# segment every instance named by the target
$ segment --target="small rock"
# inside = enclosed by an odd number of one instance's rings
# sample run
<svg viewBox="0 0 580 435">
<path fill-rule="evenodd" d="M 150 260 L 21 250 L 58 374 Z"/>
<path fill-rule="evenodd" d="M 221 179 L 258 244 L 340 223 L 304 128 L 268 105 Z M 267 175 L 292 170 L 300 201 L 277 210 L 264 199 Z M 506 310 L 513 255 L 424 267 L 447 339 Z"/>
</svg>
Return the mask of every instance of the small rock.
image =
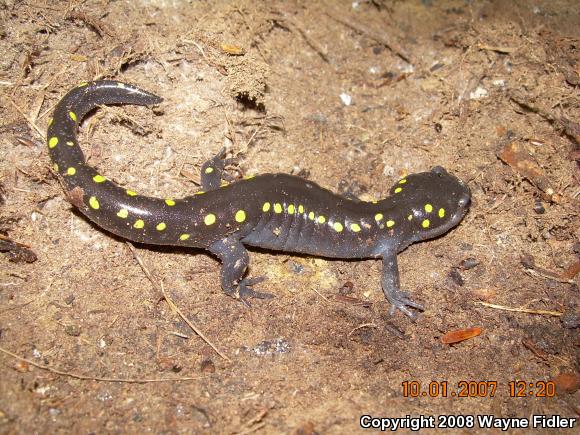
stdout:
<svg viewBox="0 0 580 435">
<path fill-rule="evenodd" d="M 81 332 L 81 330 L 79 326 L 75 325 L 66 325 L 65 328 L 65 333 L 68 335 L 77 337 L 80 336 Z"/>
<path fill-rule="evenodd" d="M 474 257 L 470 257 L 461 261 L 460 266 L 460 268 L 464 270 L 468 270 L 474 268 L 481 263 Z"/>
<path fill-rule="evenodd" d="M 572 394 L 576 392 L 580 387 L 580 375 L 577 373 L 561 373 L 553 379 L 556 386 L 557 392 Z"/>
<path fill-rule="evenodd" d="M 200 371 L 205 374 L 210 374 L 215 372 L 216 370 L 215 365 L 212 360 L 206 359 L 201 362 Z"/>
<path fill-rule="evenodd" d="M 488 96 L 488 91 L 484 88 L 480 86 L 470 93 L 470 99 L 475 100 L 484 98 Z"/>
<path fill-rule="evenodd" d="M 349 95 L 345 93 L 341 93 L 340 96 L 340 98 L 342 102 L 345 106 L 350 106 L 352 102 L 352 97 Z"/>
</svg>

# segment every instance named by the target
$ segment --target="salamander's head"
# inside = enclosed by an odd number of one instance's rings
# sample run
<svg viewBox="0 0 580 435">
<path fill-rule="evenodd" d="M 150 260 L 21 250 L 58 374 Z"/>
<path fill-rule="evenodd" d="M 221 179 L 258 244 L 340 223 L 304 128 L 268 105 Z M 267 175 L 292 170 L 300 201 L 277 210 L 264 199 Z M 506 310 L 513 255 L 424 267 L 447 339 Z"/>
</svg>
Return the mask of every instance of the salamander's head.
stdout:
<svg viewBox="0 0 580 435">
<path fill-rule="evenodd" d="M 410 175 L 399 181 L 390 191 L 393 199 L 405 214 L 406 225 L 413 235 L 413 241 L 425 240 L 442 235 L 458 224 L 468 211 L 471 201 L 471 194 L 467 185 L 440 166 L 436 166 L 429 171 Z"/>
</svg>

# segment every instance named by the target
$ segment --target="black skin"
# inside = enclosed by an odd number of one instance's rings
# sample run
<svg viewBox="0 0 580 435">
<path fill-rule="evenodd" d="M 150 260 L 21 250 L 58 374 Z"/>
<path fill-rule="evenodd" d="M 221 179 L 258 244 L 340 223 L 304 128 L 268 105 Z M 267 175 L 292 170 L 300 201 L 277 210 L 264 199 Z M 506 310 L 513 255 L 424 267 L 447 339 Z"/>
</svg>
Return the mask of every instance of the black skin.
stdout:
<svg viewBox="0 0 580 435">
<path fill-rule="evenodd" d="M 222 261 L 221 286 L 226 293 L 245 301 L 249 297 L 270 297 L 251 288 L 264 278 L 244 278 L 250 261 L 246 246 L 254 246 L 278 251 L 302 253 L 323 257 L 351 259 L 383 258 L 382 288 L 393 312 L 397 309 L 413 319 L 423 307 L 410 299 L 400 288 L 396 255 L 412 243 L 440 236 L 458 224 L 469 209 L 471 194 L 466 185 L 439 166 L 430 171 L 411 175 L 392 186 L 389 197 L 373 203 L 339 196 L 308 180 L 284 174 L 264 174 L 223 186 L 224 168 L 230 161 L 223 150 L 203 165 L 201 172 L 202 193 L 174 200 L 143 196 L 127 190 L 106 179 L 86 164 L 76 136 L 79 123 L 87 113 L 102 104 L 123 104 L 154 105 L 162 101 L 159 97 L 129 85 L 109 80 L 88 83 L 71 90 L 57 105 L 46 136 L 50 155 L 72 203 L 91 220 L 110 232 L 132 241 L 152 244 L 199 247 L 209 250 Z"/>
</svg>

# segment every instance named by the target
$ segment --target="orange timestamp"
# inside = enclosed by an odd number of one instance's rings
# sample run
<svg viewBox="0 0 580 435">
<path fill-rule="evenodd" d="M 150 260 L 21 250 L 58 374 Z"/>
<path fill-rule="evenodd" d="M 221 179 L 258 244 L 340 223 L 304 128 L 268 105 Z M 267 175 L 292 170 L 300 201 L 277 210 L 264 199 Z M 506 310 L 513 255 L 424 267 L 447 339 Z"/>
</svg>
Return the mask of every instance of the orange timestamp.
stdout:
<svg viewBox="0 0 580 435">
<path fill-rule="evenodd" d="M 447 381 L 432 381 L 427 384 L 423 384 L 418 381 L 406 381 L 402 382 L 402 391 L 404 397 L 415 398 L 425 397 L 438 398 L 454 397 L 463 398 L 486 397 L 495 397 L 498 390 L 498 381 L 490 380 L 480 381 L 470 380 L 472 381 L 462 380 L 453 385 Z M 520 380 L 515 381 L 509 381 L 505 386 L 509 397 L 519 398 L 520 397 L 555 397 L 555 385 L 553 381 L 543 381 L 527 382 Z M 504 390 L 504 386 L 500 385 L 500 389 Z"/>
</svg>

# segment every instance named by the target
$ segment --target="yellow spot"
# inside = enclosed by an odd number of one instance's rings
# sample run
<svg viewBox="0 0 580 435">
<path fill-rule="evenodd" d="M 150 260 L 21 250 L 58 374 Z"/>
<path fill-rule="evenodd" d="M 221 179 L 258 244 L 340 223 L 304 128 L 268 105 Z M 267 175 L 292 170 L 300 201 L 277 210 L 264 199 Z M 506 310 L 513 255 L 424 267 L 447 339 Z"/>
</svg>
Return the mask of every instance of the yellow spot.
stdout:
<svg viewBox="0 0 580 435">
<path fill-rule="evenodd" d="M 184 241 L 190 238 L 190 235 L 188 234 L 181 234 L 179 238 L 182 241 Z"/>
<path fill-rule="evenodd" d="M 388 220 L 386 223 L 387 228 L 390 228 L 394 226 L 395 224 L 396 223 L 392 220 Z"/>
<path fill-rule="evenodd" d="M 255 177 L 255 175 L 247 175 L 249 176 L 245 176 L 244 179 L 247 180 L 251 179 Z"/>
<path fill-rule="evenodd" d="M 430 223 L 431 222 L 427 219 L 426 219 L 422 221 L 422 227 L 426 229 L 427 228 L 429 227 Z"/>
<path fill-rule="evenodd" d="M 324 224 L 326 222 L 326 218 L 322 215 L 318 216 L 317 222 L 320 224 Z"/>
<path fill-rule="evenodd" d="M 311 211 L 308 216 L 308 217 L 310 220 L 314 220 L 315 216 L 314 212 Z"/>
<path fill-rule="evenodd" d="M 211 214 L 206 215 L 204 219 L 204 221 L 205 225 L 209 226 L 215 223 L 216 221 L 216 217 L 215 215 L 210 213 Z"/>
<path fill-rule="evenodd" d="M 288 207 L 288 214 L 294 214 L 295 212 L 295 208 L 293 204 L 290 204 Z"/>
<path fill-rule="evenodd" d="M 210 166 L 211 167 L 207 167 L 204 172 L 206 173 L 204 174 L 211 174 L 214 170 L 214 168 Z"/>
<path fill-rule="evenodd" d="M 157 224 L 156 228 L 158 231 L 162 231 L 166 229 L 167 226 L 166 225 L 164 222 L 160 222 L 162 223 Z"/>
<path fill-rule="evenodd" d="M 76 174 L 76 169 L 73 167 L 69 167 L 67 170 L 67 175 L 72 176 Z"/>
<path fill-rule="evenodd" d="M 220 187 L 225 187 L 229 186 L 229 183 L 225 181 L 222 181 L 220 185 Z"/>
<path fill-rule="evenodd" d="M 98 210 L 100 206 L 100 205 L 96 197 L 95 196 L 91 196 L 89 199 L 89 203 L 90 207 L 96 210 Z"/>
<path fill-rule="evenodd" d="M 401 187 L 397 187 L 394 191 L 394 193 L 398 193 L 402 191 L 402 188 Z"/>
<path fill-rule="evenodd" d="M 424 207 L 424 208 L 427 213 L 431 213 L 433 210 L 433 206 L 430 204 L 426 204 Z"/>
<path fill-rule="evenodd" d="M 268 212 L 270 210 L 271 206 L 272 205 L 268 202 L 266 202 L 263 204 L 262 211 L 264 212 Z"/>
<path fill-rule="evenodd" d="M 68 141 L 66 142 L 67 146 L 74 146 L 74 142 L 72 141 Z"/>
<path fill-rule="evenodd" d="M 372 204 L 376 204 L 379 202 L 376 200 L 372 200 L 371 202 Z"/>
<path fill-rule="evenodd" d="M 201 195 L 205 193 L 204 191 L 197 191 L 199 192 L 195 192 L 194 195 Z"/>
<path fill-rule="evenodd" d="M 128 210 L 123 208 L 124 209 L 120 209 L 117 213 L 117 216 L 123 219 L 126 219 L 128 216 Z"/>
<path fill-rule="evenodd" d="M 57 172 L 58 174 L 59 168 L 58 164 L 54 163 L 53 168 L 54 172 Z"/>
<path fill-rule="evenodd" d="M 334 230 L 337 232 L 342 232 L 343 230 L 343 225 L 339 222 L 335 222 L 333 225 Z"/>
<path fill-rule="evenodd" d="M 125 86 L 125 84 L 121 82 L 117 82 L 117 86 L 120 88 L 124 88 Z"/>
<path fill-rule="evenodd" d="M 176 203 L 175 202 L 173 199 L 165 199 L 165 203 L 169 206 L 175 206 Z"/>
<path fill-rule="evenodd" d="M 278 214 L 282 212 L 282 205 L 279 203 L 275 203 L 274 206 L 274 212 Z"/>
<path fill-rule="evenodd" d="M 54 148 L 58 143 L 58 138 L 56 137 L 51 137 L 48 142 L 49 149 L 50 148 Z"/>
<path fill-rule="evenodd" d="M 138 194 L 135 191 L 131 190 L 126 190 L 126 194 L 130 196 L 135 196 Z"/>
<path fill-rule="evenodd" d="M 238 210 L 235 215 L 235 218 L 236 222 L 240 223 L 244 222 L 246 218 L 246 214 L 244 210 Z"/>
<path fill-rule="evenodd" d="M 77 86 L 80 87 L 84 87 L 88 85 L 88 82 L 82 82 Z"/>
<path fill-rule="evenodd" d="M 74 121 L 75 122 L 77 121 L 77 117 L 75 113 L 73 111 L 69 111 L 69 115 L 70 119 Z"/>
<path fill-rule="evenodd" d="M 49 118 L 48 121 L 47 127 L 50 127 L 51 126 L 53 122 L 53 118 Z"/>
<path fill-rule="evenodd" d="M 301 215 L 302 214 L 304 213 L 304 209 L 303 205 L 299 205 L 298 207 L 298 211 Z"/>
<path fill-rule="evenodd" d="M 410 215 L 409 214 L 407 218 L 410 222 L 413 218 L 413 215 L 411 214 Z"/>
<path fill-rule="evenodd" d="M 106 179 L 106 178 L 101 175 L 98 174 L 93 177 L 93 181 L 97 183 L 101 183 L 107 180 Z"/>
<path fill-rule="evenodd" d="M 144 226 L 144 221 L 142 219 L 138 219 L 134 224 L 134 228 L 138 229 L 142 229 Z"/>
<path fill-rule="evenodd" d="M 439 218 L 443 218 L 445 216 L 445 212 L 444 208 L 440 208 L 438 212 L 438 214 Z"/>
<path fill-rule="evenodd" d="M 377 222 L 382 220 L 383 219 L 383 215 L 382 213 L 378 213 L 375 215 L 375 219 Z"/>
<path fill-rule="evenodd" d="M 350 226 L 351 230 L 356 233 L 360 232 L 361 231 L 361 227 L 356 223 L 352 223 Z"/>
<path fill-rule="evenodd" d="M 401 179 L 398 184 L 404 184 L 408 181 L 406 179 Z"/>
</svg>

